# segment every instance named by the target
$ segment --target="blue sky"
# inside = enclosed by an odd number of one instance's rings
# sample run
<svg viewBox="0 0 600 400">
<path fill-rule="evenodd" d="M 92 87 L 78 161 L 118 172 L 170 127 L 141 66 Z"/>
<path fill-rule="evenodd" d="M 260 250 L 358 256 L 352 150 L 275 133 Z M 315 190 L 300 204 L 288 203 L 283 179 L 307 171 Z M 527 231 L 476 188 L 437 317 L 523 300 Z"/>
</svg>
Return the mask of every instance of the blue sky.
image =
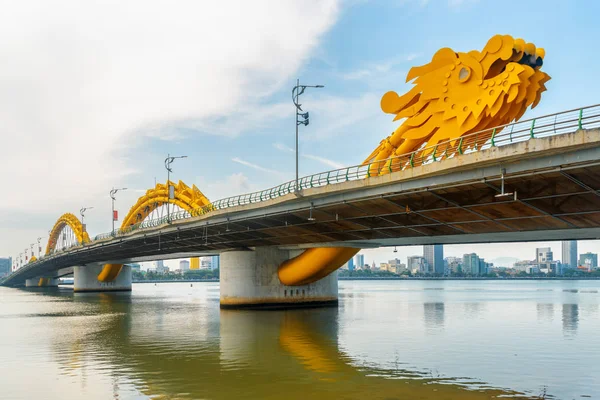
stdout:
<svg viewBox="0 0 600 400">
<path fill-rule="evenodd" d="M 164 1 L 144 2 L 142 14 L 132 1 L 131 9 L 109 2 L 103 5 L 63 0 L 53 7 L 34 1 L 10 4 L 0 20 L 0 50 L 13 61 L 0 66 L 0 84 L 7 107 L 0 114 L 0 147 L 10 152 L 1 176 L 4 182 L 18 182 L 0 202 L 0 255 L 15 255 L 40 236 L 44 237 L 60 213 L 94 205 L 88 216 L 88 230 L 94 234 L 110 230 L 110 188 L 127 186 L 130 190 L 119 195 L 117 205 L 123 215 L 144 190 L 167 177 L 162 163 L 167 154 L 189 156 L 174 163 L 174 178 L 199 187 L 211 199 L 267 188 L 294 177 L 294 110 L 290 95 L 296 78 L 307 84 L 324 84 L 326 88 L 307 91 L 302 97 L 303 107 L 311 113 L 310 126 L 300 128 L 300 175 L 360 163 L 397 125 L 379 109 L 379 99 L 387 90 L 406 91 L 405 75 L 411 66 L 425 64 L 440 47 L 450 47 L 458 51 L 481 49 L 492 35 L 499 33 L 520 37 L 546 49 L 544 69 L 552 78 L 539 106 L 525 116 L 535 116 L 597 103 L 598 81 L 595 75 L 599 6 L 596 2 L 435 0 L 284 2 L 223 2 L 206 6 L 184 1 L 176 7 Z M 514 257 L 532 258 L 534 243 L 515 246 Z M 490 259 L 504 254 L 501 246 L 486 246 L 478 250 Z M 377 263 L 392 257 L 390 249 L 366 252 Z M 474 246 L 454 246 L 445 253 L 459 256 Z M 581 243 L 580 250 L 598 251 L 596 242 Z M 401 256 L 420 253 L 420 247 L 401 250 Z"/>
</svg>

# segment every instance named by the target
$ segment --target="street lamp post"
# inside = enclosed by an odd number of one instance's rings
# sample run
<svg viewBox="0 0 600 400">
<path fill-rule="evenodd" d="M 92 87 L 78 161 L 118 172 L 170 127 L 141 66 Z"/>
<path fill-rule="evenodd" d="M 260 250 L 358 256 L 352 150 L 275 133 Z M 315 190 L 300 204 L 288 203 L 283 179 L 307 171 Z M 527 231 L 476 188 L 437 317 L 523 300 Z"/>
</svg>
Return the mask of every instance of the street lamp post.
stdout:
<svg viewBox="0 0 600 400">
<path fill-rule="evenodd" d="M 299 145 L 298 141 L 299 125 L 303 124 L 306 127 L 309 123 L 309 113 L 305 112 L 301 113 L 303 111 L 299 102 L 299 96 L 304 93 L 306 88 L 324 88 L 324 85 L 300 85 L 298 78 L 297 81 L 297 85 L 293 88 L 292 93 L 292 99 L 294 104 L 296 108 L 296 115 L 295 148 L 296 168 L 295 191 L 296 193 L 299 189 Z M 302 119 L 300 120 L 300 116 Z"/>
<path fill-rule="evenodd" d="M 120 190 L 127 190 L 127 188 L 122 188 L 116 189 L 113 187 L 110 192 L 110 196 L 112 200 L 112 234 L 114 237 L 115 233 L 115 229 L 114 225 L 115 219 L 115 212 L 114 205 L 115 199 L 116 201 L 115 194 Z"/>
<path fill-rule="evenodd" d="M 172 198 L 170 180 L 170 174 L 172 171 L 171 164 L 175 161 L 173 160 L 178 159 L 187 158 L 187 156 L 173 156 L 173 157 L 168 154 L 168 156 L 165 160 L 164 164 L 167 171 L 167 189 L 168 193 L 167 210 L 167 221 L 170 222 L 170 209 L 169 205 Z"/>
<path fill-rule="evenodd" d="M 85 212 L 94 208 L 95 207 L 84 207 L 80 209 L 81 220 L 82 228 L 82 233 L 81 244 L 84 245 L 84 234 L 86 231 L 86 227 L 84 223 L 84 220 Z"/>
<path fill-rule="evenodd" d="M 41 258 L 41 241 L 42 237 L 38 237 L 37 239 L 38 247 L 38 258 Z"/>
</svg>

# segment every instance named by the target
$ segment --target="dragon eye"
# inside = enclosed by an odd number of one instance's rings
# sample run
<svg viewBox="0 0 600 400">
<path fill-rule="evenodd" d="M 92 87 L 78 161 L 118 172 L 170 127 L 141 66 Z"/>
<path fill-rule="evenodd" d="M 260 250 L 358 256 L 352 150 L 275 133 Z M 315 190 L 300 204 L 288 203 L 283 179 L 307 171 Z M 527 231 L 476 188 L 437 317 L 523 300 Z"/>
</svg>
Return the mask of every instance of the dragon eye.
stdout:
<svg viewBox="0 0 600 400">
<path fill-rule="evenodd" d="M 470 68 L 464 66 L 460 69 L 458 77 L 460 82 L 465 82 L 469 79 L 471 72 Z"/>
</svg>

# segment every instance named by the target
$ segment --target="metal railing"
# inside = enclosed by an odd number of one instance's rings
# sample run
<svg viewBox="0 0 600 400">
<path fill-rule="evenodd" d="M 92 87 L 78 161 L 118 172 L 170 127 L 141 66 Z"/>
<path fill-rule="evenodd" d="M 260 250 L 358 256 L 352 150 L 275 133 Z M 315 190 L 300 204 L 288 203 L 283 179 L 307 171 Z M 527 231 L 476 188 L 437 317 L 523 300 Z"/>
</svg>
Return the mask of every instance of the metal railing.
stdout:
<svg viewBox="0 0 600 400">
<path fill-rule="evenodd" d="M 526 141 L 532 139 L 573 132 L 573 130 L 600 127 L 600 105 L 593 105 L 494 127 L 439 143 L 434 146 L 427 146 L 412 152 L 373 162 L 323 172 L 299 178 L 297 190 L 302 190 L 362 179 L 408 169 L 441 161 L 461 155 L 496 147 Z M 229 197 L 215 201 L 201 208 L 173 213 L 168 217 L 149 220 L 113 232 L 97 235 L 94 240 L 101 240 L 123 235 L 138 230 L 156 227 L 170 222 L 199 216 L 218 210 L 272 200 L 295 192 L 297 183 L 293 180 L 265 190 Z"/>
</svg>

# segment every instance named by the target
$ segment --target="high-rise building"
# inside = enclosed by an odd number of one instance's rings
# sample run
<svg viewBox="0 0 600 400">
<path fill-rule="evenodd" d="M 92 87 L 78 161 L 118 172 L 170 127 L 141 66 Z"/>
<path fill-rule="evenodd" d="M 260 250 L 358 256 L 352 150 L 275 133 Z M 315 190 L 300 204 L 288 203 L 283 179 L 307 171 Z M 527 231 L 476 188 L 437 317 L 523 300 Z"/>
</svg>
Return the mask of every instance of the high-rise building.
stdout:
<svg viewBox="0 0 600 400">
<path fill-rule="evenodd" d="M 362 254 L 356 254 L 354 258 L 355 268 L 359 269 L 363 269 L 365 265 L 364 259 L 364 255 Z"/>
<path fill-rule="evenodd" d="M 198 257 L 194 257 L 190 259 L 190 270 L 199 270 L 200 268 L 200 260 Z"/>
<path fill-rule="evenodd" d="M 354 258 L 354 257 L 352 258 L 348 261 L 347 266 L 349 271 L 353 271 L 355 269 Z"/>
<path fill-rule="evenodd" d="M 567 241 L 562 241 L 562 260 L 563 268 L 577 268 L 578 264 L 577 263 L 577 257 L 578 253 L 577 246 L 577 240 L 569 240 Z"/>
<path fill-rule="evenodd" d="M 388 261 L 387 265 L 389 265 L 388 270 L 399 275 L 407 270 L 407 265 L 403 263 L 397 258 Z"/>
<path fill-rule="evenodd" d="M 550 247 L 547 247 L 543 248 L 536 248 L 536 260 L 538 264 L 553 261 L 553 252 L 552 252 Z"/>
<path fill-rule="evenodd" d="M 220 256 L 218 255 L 213 255 L 215 256 L 211 256 L 211 269 L 214 270 L 219 268 L 220 266 Z"/>
<path fill-rule="evenodd" d="M 444 274 L 443 247 L 444 245 L 436 244 L 434 245 L 424 245 L 423 248 L 424 249 L 423 254 L 424 257 L 427 262 L 429 270 L 428 272 L 433 274 L 440 275 Z"/>
<path fill-rule="evenodd" d="M 162 260 L 158 260 L 154 262 L 154 266 L 158 274 L 163 274 L 169 271 L 169 269 L 168 267 L 164 265 L 164 261 Z"/>
<path fill-rule="evenodd" d="M 480 259 L 476 253 L 472 253 L 468 254 L 464 254 L 463 257 L 462 268 L 462 272 L 467 275 L 476 276 L 480 276 Z"/>
<path fill-rule="evenodd" d="M 580 255 L 579 262 L 579 266 L 583 266 L 588 268 L 589 269 L 596 268 L 598 265 L 598 255 L 595 253 L 587 252 L 589 253 L 584 253 Z"/>
<path fill-rule="evenodd" d="M 179 264 L 179 268 L 182 272 L 189 271 L 190 269 L 190 262 L 186 260 L 181 260 Z"/>
<path fill-rule="evenodd" d="M 409 256 L 407 259 L 407 269 L 413 273 L 427 273 L 426 266 L 427 268 L 427 263 L 424 257 L 420 256 Z"/>
<path fill-rule="evenodd" d="M 463 259 L 459 257 L 449 257 L 445 258 L 445 267 L 447 270 L 447 274 L 451 274 L 458 273 L 462 266 Z"/>
<path fill-rule="evenodd" d="M 8 258 L 0 258 L 0 277 L 2 277 L 11 273 L 12 263 L 12 258 L 10 257 Z"/>
<path fill-rule="evenodd" d="M 209 256 L 205 256 L 200 258 L 200 269 L 211 269 L 212 263 L 212 258 Z"/>
</svg>

